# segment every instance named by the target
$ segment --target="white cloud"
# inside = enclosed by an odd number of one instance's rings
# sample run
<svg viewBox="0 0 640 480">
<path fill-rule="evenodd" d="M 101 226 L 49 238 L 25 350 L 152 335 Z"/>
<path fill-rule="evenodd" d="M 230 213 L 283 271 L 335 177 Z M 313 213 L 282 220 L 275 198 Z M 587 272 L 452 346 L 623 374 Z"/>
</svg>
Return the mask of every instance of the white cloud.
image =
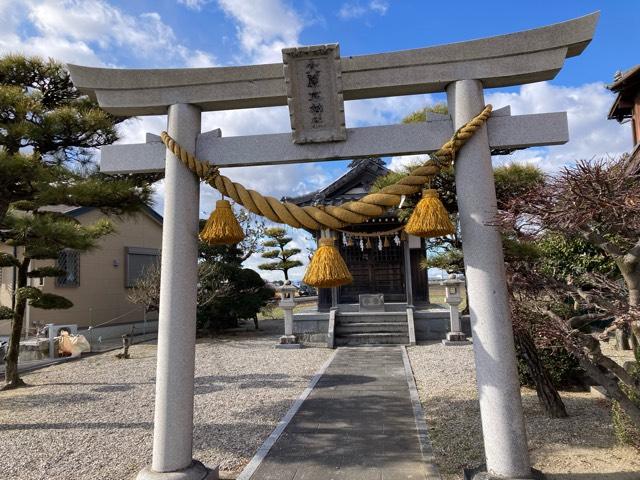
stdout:
<svg viewBox="0 0 640 480">
<path fill-rule="evenodd" d="M 219 4 L 223 11 L 237 22 L 237 35 L 242 51 L 254 63 L 274 63 L 281 62 L 281 48 L 292 47 L 299 44 L 299 35 L 303 27 L 303 22 L 297 12 L 279 0 L 254 0 L 250 2 L 243 0 L 219 0 Z"/>
<path fill-rule="evenodd" d="M 534 148 L 517 151 L 507 156 L 493 157 L 496 165 L 515 162 L 536 164 L 545 171 L 554 171 L 566 165 L 574 164 L 577 160 L 606 156 L 616 156 L 631 149 L 631 135 L 628 125 L 622 125 L 606 118 L 614 97 L 605 87 L 603 83 L 594 83 L 571 87 L 559 86 L 546 82 L 521 86 L 517 92 L 490 91 L 486 93 L 486 103 L 493 105 L 496 109 L 507 105 L 511 106 L 512 115 L 566 111 L 569 125 L 569 142 L 564 145 Z M 426 156 L 414 155 L 415 156 L 393 157 L 391 161 L 391 167 L 396 169 L 420 160 L 425 160 Z"/>
<path fill-rule="evenodd" d="M 358 1 L 348 1 L 343 4 L 337 14 L 341 19 L 346 20 L 358 18 L 362 17 L 370 13 L 381 15 L 385 15 L 387 13 L 389 6 L 389 2 L 385 0 L 372 0 L 365 3 Z"/>
<path fill-rule="evenodd" d="M 514 161 L 535 163 L 545 170 L 552 171 L 574 163 L 578 160 L 606 156 L 616 156 L 631 149 L 631 136 L 628 125 L 621 125 L 614 121 L 607 119 L 607 113 L 614 99 L 613 94 L 606 89 L 604 84 L 599 82 L 570 87 L 553 85 L 547 82 L 543 82 L 523 86 L 516 93 L 494 92 L 486 94 L 486 102 L 492 104 L 496 108 L 511 104 L 512 115 L 535 113 L 566 111 L 568 116 L 569 132 L 569 142 L 565 145 L 536 148 L 519 151 L 507 157 L 496 157 L 500 163 Z"/>
<path fill-rule="evenodd" d="M 81 63 L 87 65 L 115 64 L 114 51 L 118 50 L 154 65 L 179 63 L 190 66 L 211 66 L 215 59 L 208 53 L 198 50 L 193 52 L 180 42 L 172 30 L 155 11 L 134 16 L 127 14 L 103 0 L 48 0 L 19 2 L 15 0 L 4 0 L 2 13 L 11 12 L 0 41 L 0 53 L 15 52 L 51 57 L 61 61 Z M 31 27 L 37 33 L 25 37 L 23 25 Z"/>
<path fill-rule="evenodd" d="M 381 0 L 373 0 L 369 2 L 369 8 L 373 11 L 381 15 L 385 15 L 386 14 L 389 7 L 389 3 L 387 1 Z"/>
<path fill-rule="evenodd" d="M 184 5 L 188 8 L 196 11 L 200 11 L 205 5 L 211 2 L 211 0 L 178 0 L 178 3 Z"/>
<path fill-rule="evenodd" d="M 379 98 L 349 101 L 345 102 L 345 112 L 346 122 L 348 127 L 360 126 L 383 125 L 397 123 L 405 116 L 428 105 L 432 105 L 436 103 L 435 96 L 428 94 L 416 95 Z"/>
</svg>

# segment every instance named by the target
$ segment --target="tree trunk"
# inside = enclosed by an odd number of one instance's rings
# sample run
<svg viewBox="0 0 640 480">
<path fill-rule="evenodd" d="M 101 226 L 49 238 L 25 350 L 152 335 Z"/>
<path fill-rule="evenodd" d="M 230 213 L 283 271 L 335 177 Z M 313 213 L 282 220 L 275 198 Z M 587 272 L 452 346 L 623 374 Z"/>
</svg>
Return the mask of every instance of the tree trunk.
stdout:
<svg viewBox="0 0 640 480">
<path fill-rule="evenodd" d="M 518 329 L 515 332 L 515 339 L 522 357 L 525 359 L 529 375 L 534 380 L 538 399 L 546 414 L 551 418 L 564 418 L 568 416 L 565 406 L 557 390 L 554 385 L 548 372 L 540 360 L 534 341 L 530 334 L 526 330 Z"/>
<path fill-rule="evenodd" d="M 2 390 L 17 388 L 26 385 L 19 375 L 18 370 L 18 362 L 20 341 L 27 301 L 23 296 L 18 296 L 11 327 L 11 333 L 7 352 L 5 358 L 5 384 Z M 19 288 L 27 286 L 27 275 L 30 259 L 25 258 L 18 269 L 18 277 L 17 288 Z"/>
<path fill-rule="evenodd" d="M 615 346 L 616 350 L 631 350 L 630 341 L 630 337 L 628 332 L 627 332 L 625 327 L 619 327 L 615 332 L 615 338 L 616 342 Z"/>
<path fill-rule="evenodd" d="M 640 305 L 640 263 L 633 257 L 624 256 L 615 261 L 622 275 L 628 290 L 629 313 L 636 311 Z M 631 349 L 640 342 L 640 330 L 637 320 L 622 334 L 626 339 L 626 344 L 616 344 L 616 348 L 624 350 Z M 618 334 L 616 331 L 616 339 L 618 342 Z M 619 340 L 623 341 L 623 337 Z"/>
<path fill-rule="evenodd" d="M 609 375 L 598 366 L 583 356 L 578 356 L 579 363 L 589 376 L 604 388 L 609 396 L 618 402 L 620 406 L 628 416 L 635 426 L 640 428 L 640 409 L 622 390 L 617 380 Z"/>
</svg>

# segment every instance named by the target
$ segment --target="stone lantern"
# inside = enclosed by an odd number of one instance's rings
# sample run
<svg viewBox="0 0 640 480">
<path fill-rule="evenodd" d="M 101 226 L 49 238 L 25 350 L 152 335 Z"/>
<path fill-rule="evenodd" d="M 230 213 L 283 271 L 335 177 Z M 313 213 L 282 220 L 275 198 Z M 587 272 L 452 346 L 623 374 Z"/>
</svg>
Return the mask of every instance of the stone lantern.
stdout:
<svg viewBox="0 0 640 480">
<path fill-rule="evenodd" d="M 449 305 L 450 315 L 450 331 L 446 334 L 446 338 L 442 343 L 446 345 L 459 345 L 470 344 L 467 340 L 466 335 L 462 332 L 462 328 L 460 314 L 458 308 L 462 300 L 461 293 L 461 287 L 465 282 L 457 278 L 456 274 L 450 274 L 447 280 L 440 282 L 445 288 L 445 302 Z"/>
<path fill-rule="evenodd" d="M 301 348 L 301 346 L 293 333 L 293 310 L 295 306 L 294 295 L 297 290 L 297 288 L 288 280 L 277 290 L 280 292 L 281 298 L 279 305 L 282 309 L 284 313 L 285 330 L 284 335 L 280 337 L 280 343 L 275 347 L 280 348 Z"/>
</svg>

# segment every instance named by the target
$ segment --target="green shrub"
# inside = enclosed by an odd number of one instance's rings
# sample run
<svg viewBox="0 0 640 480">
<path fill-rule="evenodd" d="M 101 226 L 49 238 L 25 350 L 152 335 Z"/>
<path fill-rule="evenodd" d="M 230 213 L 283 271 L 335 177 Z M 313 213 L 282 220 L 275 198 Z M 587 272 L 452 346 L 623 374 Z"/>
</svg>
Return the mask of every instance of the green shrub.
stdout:
<svg viewBox="0 0 640 480">
<path fill-rule="evenodd" d="M 45 309 L 68 309 L 73 307 L 73 303 L 69 300 L 64 297 L 55 294 L 47 293 L 42 293 L 38 298 L 31 300 L 30 305 L 36 308 Z"/>
<path fill-rule="evenodd" d="M 564 389 L 574 387 L 582 384 L 582 379 L 585 375 L 576 358 L 562 347 L 537 347 L 538 354 L 541 361 L 548 372 L 555 387 L 559 389 Z M 535 384 L 528 371 L 526 362 L 522 357 L 518 348 L 517 350 L 518 369 L 520 384 L 531 388 L 535 388 Z"/>
<path fill-rule="evenodd" d="M 274 295 L 273 290 L 267 286 L 258 273 L 250 269 L 243 269 L 227 263 L 222 270 L 217 281 L 228 285 L 232 288 L 225 289 L 225 293 L 215 295 L 211 302 L 203 306 L 198 306 L 197 313 L 197 328 L 212 331 L 217 331 L 227 328 L 238 327 L 238 319 L 250 319 L 255 318 L 260 310 Z"/>
<path fill-rule="evenodd" d="M 628 444 L 640 450 L 640 427 L 634 424 L 620 406 L 617 401 L 612 401 L 612 416 L 614 431 L 616 437 L 620 443 Z M 640 407 L 640 396 L 638 392 L 625 385 L 621 385 L 621 388 L 624 392 L 636 405 Z M 640 378 L 640 347 L 635 350 L 636 362 L 631 373 L 636 378 Z"/>
<path fill-rule="evenodd" d="M 14 315 L 14 311 L 10 308 L 5 306 L 0 306 L 0 320 L 5 320 L 12 319 Z"/>
</svg>

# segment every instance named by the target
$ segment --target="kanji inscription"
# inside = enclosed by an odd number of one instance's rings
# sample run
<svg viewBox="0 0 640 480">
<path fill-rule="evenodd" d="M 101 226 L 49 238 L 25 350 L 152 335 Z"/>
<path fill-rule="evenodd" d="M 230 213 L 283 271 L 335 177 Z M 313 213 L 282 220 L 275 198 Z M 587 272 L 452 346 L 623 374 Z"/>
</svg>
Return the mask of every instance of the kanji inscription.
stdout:
<svg viewBox="0 0 640 480">
<path fill-rule="evenodd" d="M 339 50 L 338 44 L 283 49 L 284 71 L 293 138 L 293 143 L 316 143 L 346 140 L 346 133 Z"/>
</svg>

